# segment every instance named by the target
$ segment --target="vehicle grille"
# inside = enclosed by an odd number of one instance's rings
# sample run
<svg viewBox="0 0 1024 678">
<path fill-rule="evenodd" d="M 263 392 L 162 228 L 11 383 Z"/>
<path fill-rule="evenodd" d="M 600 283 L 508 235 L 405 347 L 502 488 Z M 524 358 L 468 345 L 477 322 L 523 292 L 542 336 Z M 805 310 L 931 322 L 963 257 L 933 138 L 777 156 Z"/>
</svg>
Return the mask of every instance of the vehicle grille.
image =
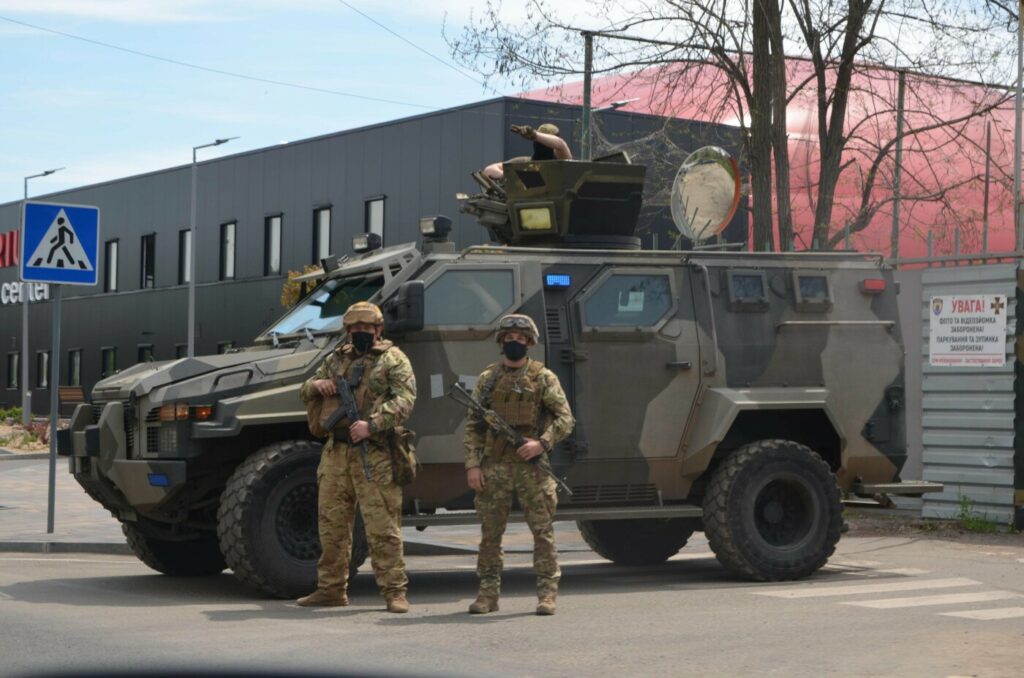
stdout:
<svg viewBox="0 0 1024 678">
<path fill-rule="evenodd" d="M 620 485 L 603 485 L 574 487 L 572 501 L 573 505 L 590 504 L 637 504 L 646 505 L 658 503 L 658 494 L 656 486 L 649 484 L 624 484 Z"/>
<path fill-rule="evenodd" d="M 129 401 L 121 401 L 124 413 L 124 421 L 126 444 L 126 453 L 130 458 L 135 448 L 135 442 L 136 422 L 133 409 Z M 93 418 L 93 422 L 98 423 L 103 410 L 107 403 L 105 402 L 92 402 Z"/>
</svg>

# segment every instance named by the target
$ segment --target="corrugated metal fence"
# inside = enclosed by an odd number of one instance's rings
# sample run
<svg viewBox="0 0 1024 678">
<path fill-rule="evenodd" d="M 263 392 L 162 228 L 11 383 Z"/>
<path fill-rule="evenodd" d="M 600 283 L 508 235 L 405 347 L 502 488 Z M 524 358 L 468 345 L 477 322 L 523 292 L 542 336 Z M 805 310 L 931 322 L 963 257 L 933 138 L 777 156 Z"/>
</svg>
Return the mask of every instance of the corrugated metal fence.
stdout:
<svg viewBox="0 0 1024 678">
<path fill-rule="evenodd" d="M 1017 266 L 1013 263 L 924 269 L 922 273 L 922 292 L 919 318 L 923 325 L 921 349 L 922 379 L 922 449 L 923 479 L 946 484 L 943 493 L 925 495 L 922 514 L 926 518 L 956 518 L 960 514 L 962 497 L 970 500 L 972 513 L 1006 525 L 1014 521 L 1014 417 L 1015 407 L 1014 386 Z M 1006 294 L 1008 309 L 1006 363 L 1003 367 L 954 367 L 929 365 L 929 330 L 932 296 Z M 912 346 L 907 346 L 908 360 L 913 359 Z"/>
</svg>

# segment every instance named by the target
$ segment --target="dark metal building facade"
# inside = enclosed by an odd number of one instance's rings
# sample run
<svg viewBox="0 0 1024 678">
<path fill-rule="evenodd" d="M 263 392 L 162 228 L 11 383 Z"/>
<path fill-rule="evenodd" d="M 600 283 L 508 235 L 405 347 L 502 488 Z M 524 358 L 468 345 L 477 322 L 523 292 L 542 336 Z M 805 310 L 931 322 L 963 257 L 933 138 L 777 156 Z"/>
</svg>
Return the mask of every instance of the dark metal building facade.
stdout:
<svg viewBox="0 0 1024 678">
<path fill-rule="evenodd" d="M 324 251 L 339 255 L 351 252 L 351 238 L 368 230 L 381 230 L 385 246 L 419 239 L 418 217 L 442 213 L 454 219 L 452 237 L 460 247 L 486 241 L 486 233 L 473 219 L 459 214 L 455 192 L 476 189 L 468 173 L 496 160 L 530 153 L 528 143 L 509 131 L 510 124 L 534 124 L 554 120 L 574 148 L 578 148 L 580 108 L 514 99 L 495 100 L 205 161 L 198 166 L 196 250 L 197 355 L 243 345 L 283 312 L 279 299 L 288 272 L 318 261 Z M 81 385 L 87 393 L 102 376 L 145 359 L 166 360 L 183 356 L 187 340 L 187 237 L 190 203 L 190 166 L 182 166 L 32 199 L 100 207 L 100 284 L 95 287 L 64 287 L 62 308 L 61 385 Z M 19 361 L 27 354 L 34 413 L 46 413 L 49 406 L 46 359 L 51 343 L 50 310 L 45 298 L 30 304 L 30 339 L 27 353 L 21 348 L 21 304 L 8 301 L 0 306 L 0 407 L 21 404 Z M 662 123 L 655 118 L 611 111 L 603 114 L 606 134 L 623 140 L 648 133 Z M 702 123 L 687 124 L 692 144 L 714 143 L 736 153 L 739 138 L 734 129 Z M 0 234 L 19 228 L 20 202 L 0 204 Z M 0 282 L 10 290 L 19 278 L 17 267 L 0 268 Z M 651 233 L 672 228 L 655 217 Z M 739 218 L 729 229 L 746 236 Z M 737 143 L 722 143 L 724 129 Z"/>
</svg>

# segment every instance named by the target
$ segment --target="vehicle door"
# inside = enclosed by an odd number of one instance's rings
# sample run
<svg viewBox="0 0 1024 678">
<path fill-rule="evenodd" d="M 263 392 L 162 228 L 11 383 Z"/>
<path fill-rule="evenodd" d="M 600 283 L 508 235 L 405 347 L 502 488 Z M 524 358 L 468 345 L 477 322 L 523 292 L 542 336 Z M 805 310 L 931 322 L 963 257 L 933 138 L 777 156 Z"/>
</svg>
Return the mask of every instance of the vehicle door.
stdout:
<svg viewBox="0 0 1024 678">
<path fill-rule="evenodd" d="M 461 491 L 466 491 L 464 475 L 463 423 L 467 411 L 446 397 L 447 390 L 458 381 L 471 391 L 481 371 L 500 357 L 493 334 L 500 316 L 521 305 L 520 265 L 513 263 L 484 264 L 444 262 L 424 272 L 424 329 L 420 331 L 403 334 L 399 343 L 412 362 L 418 385 L 418 395 L 410 425 L 417 433 L 417 453 L 424 466 L 424 478 L 412 486 L 418 498 L 426 500 L 435 493 L 430 486 L 439 487 L 456 483 Z M 439 471 L 430 465 L 444 465 L 449 467 L 444 480 L 433 475 Z"/>
<path fill-rule="evenodd" d="M 647 495 L 671 488 L 671 483 L 651 480 L 656 476 L 679 476 L 671 471 L 681 448 L 701 380 L 700 356 L 690 273 L 683 265 L 650 267 L 609 267 L 582 288 L 572 301 L 575 350 L 574 359 L 574 382 L 578 435 L 587 449 L 580 463 L 589 468 L 579 482 L 590 483 L 596 492 L 627 492 L 620 499 L 646 501 L 653 498 Z"/>
</svg>

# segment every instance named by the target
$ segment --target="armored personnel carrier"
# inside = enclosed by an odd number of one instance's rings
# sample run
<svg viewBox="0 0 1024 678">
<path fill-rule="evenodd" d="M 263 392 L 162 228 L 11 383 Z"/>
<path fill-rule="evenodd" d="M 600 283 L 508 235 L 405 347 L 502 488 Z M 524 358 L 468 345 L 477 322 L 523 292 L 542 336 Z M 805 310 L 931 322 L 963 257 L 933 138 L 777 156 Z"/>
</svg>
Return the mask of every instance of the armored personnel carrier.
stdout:
<svg viewBox="0 0 1024 678">
<path fill-rule="evenodd" d="M 308 433 L 298 388 L 340 340 L 342 312 L 354 301 L 372 300 L 385 308 L 386 332 L 410 356 L 420 390 L 410 426 L 417 432 L 422 472 L 404 493 L 404 524 L 420 527 L 476 523 L 463 466 L 462 434 L 466 411 L 444 395 L 456 381 L 470 388 L 482 367 L 498 358 L 493 336 L 499 316 L 512 312 L 529 314 L 541 329 L 542 341 L 533 353 L 559 375 L 578 421 L 573 435 L 552 451 L 551 464 L 573 491 L 560 497 L 558 519 L 575 521 L 594 551 L 617 563 L 656 564 L 675 554 L 695 531 L 704 530 L 720 562 L 738 576 L 758 580 L 788 580 L 808 576 L 826 563 L 841 536 L 841 495 L 919 494 L 939 487 L 899 480 L 905 457 L 903 355 L 893 276 L 877 256 L 852 253 L 760 253 L 641 250 L 635 234 L 645 169 L 615 157 L 605 162 L 556 161 L 508 163 L 503 186 L 478 176 L 484 190 L 463 202 L 498 243 L 459 250 L 445 236 L 451 222 L 443 217 L 421 219 L 422 242 L 378 248 L 364 236 L 355 256 L 328 260 L 305 280 L 314 287 L 301 301 L 242 350 L 222 355 L 136 365 L 96 384 L 89 403 L 78 406 L 58 445 L 78 483 L 121 522 L 129 544 L 142 561 L 167 575 L 205 575 L 229 568 L 245 583 L 271 596 L 292 597 L 313 589 L 318 548 L 315 473 L 322 445 Z M 356 540 L 353 569 L 366 558 L 365 541 Z"/>
</svg>

